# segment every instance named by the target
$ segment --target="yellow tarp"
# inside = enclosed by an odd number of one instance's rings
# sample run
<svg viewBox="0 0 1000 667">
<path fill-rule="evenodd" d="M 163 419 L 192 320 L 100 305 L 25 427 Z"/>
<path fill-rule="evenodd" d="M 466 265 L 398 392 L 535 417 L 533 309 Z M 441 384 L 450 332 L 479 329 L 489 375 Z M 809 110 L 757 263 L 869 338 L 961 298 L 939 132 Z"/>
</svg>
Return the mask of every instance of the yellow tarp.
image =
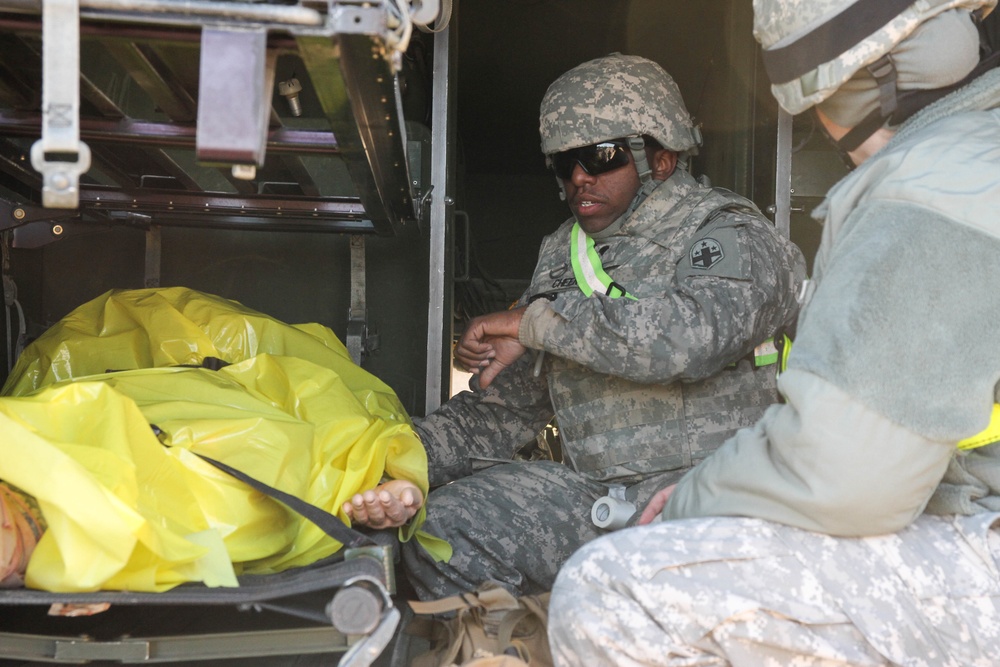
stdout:
<svg viewBox="0 0 1000 667">
<path fill-rule="evenodd" d="M 290 326 L 230 301 L 181 288 L 110 292 L 76 309 L 23 352 L 0 397 L 0 477 L 36 498 L 49 525 L 28 566 L 27 586 L 55 591 L 126 590 L 160 591 L 189 580 L 213 585 L 235 585 L 235 574 L 273 572 L 310 563 L 338 551 L 341 545 L 297 514 L 199 459 L 190 450 L 209 456 L 344 518 L 340 506 L 352 493 L 375 486 L 385 476 L 412 481 L 427 493 L 427 459 L 404 410 L 389 387 L 351 362 L 345 348 L 330 330 L 317 324 Z M 177 366 L 198 365 L 208 356 L 232 363 L 218 371 Z M 423 519 L 423 510 L 400 536 L 408 540 Z"/>
</svg>

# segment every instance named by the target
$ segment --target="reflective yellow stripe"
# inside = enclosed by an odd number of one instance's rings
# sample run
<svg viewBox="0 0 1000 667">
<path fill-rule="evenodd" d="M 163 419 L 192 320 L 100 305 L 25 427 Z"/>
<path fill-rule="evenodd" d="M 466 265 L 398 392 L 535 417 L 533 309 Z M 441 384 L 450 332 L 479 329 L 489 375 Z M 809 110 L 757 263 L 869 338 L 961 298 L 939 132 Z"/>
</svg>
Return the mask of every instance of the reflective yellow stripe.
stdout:
<svg viewBox="0 0 1000 667">
<path fill-rule="evenodd" d="M 759 368 L 765 366 L 777 363 L 778 359 L 778 351 L 773 338 L 769 338 L 754 348 L 754 366 Z"/>
<path fill-rule="evenodd" d="M 779 368 L 779 372 L 783 372 L 787 367 L 788 356 L 792 347 L 792 340 L 786 334 L 783 338 L 783 343 Z"/>
<path fill-rule="evenodd" d="M 583 293 L 589 297 L 596 291 L 613 298 L 623 297 L 634 300 L 638 300 L 614 281 L 604 270 L 599 256 L 596 251 L 594 240 L 582 231 L 578 223 L 574 223 L 571 232 L 571 263 L 577 283 Z"/>
<path fill-rule="evenodd" d="M 791 339 L 787 336 L 782 337 L 783 342 L 780 351 L 774 341 L 773 337 L 766 340 L 754 349 L 754 364 L 755 368 L 771 365 L 780 362 L 779 372 L 783 371 L 787 363 L 787 358 L 791 345 Z"/>
<path fill-rule="evenodd" d="M 1000 441 L 1000 405 L 994 403 L 988 427 L 985 430 L 969 438 L 961 440 L 957 444 L 958 449 L 965 450 L 977 448 L 992 444 Z"/>
</svg>

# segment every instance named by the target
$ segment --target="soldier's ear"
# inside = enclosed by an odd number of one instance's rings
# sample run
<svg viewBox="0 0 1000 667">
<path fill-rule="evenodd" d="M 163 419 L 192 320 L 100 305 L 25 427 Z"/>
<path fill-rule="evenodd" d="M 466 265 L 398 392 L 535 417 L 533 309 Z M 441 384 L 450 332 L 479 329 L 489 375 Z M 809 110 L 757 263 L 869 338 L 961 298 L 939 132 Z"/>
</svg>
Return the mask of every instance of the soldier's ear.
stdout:
<svg viewBox="0 0 1000 667">
<path fill-rule="evenodd" d="M 675 170 L 677 163 L 677 153 L 668 149 L 658 149 L 653 152 L 651 163 L 652 173 L 652 178 L 659 180 L 666 180 Z"/>
</svg>

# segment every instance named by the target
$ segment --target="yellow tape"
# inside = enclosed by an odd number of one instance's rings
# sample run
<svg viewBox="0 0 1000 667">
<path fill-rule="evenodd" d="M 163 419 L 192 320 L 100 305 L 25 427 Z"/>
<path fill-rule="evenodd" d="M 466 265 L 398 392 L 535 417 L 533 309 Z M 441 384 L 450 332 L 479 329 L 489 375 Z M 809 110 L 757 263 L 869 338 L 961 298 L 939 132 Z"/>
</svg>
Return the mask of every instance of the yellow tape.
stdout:
<svg viewBox="0 0 1000 667">
<path fill-rule="evenodd" d="M 969 438 L 961 440 L 957 444 L 958 449 L 963 450 L 973 449 L 993 444 L 1000 441 L 1000 405 L 994 403 L 992 411 L 990 421 L 986 429 L 979 433 Z"/>
</svg>

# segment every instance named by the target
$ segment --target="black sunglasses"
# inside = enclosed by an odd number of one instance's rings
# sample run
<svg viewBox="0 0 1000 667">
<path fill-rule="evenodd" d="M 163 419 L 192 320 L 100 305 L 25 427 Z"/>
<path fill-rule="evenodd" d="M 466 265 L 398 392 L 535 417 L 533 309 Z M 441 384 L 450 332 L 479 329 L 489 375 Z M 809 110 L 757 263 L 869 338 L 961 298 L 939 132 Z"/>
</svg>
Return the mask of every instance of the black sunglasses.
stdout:
<svg viewBox="0 0 1000 667">
<path fill-rule="evenodd" d="M 563 180 L 570 180 L 577 163 L 581 166 L 587 174 L 594 176 L 618 169 L 629 164 L 629 150 L 626 140 L 612 140 L 576 148 L 554 154 L 551 158 L 551 164 L 556 175 Z"/>
</svg>

